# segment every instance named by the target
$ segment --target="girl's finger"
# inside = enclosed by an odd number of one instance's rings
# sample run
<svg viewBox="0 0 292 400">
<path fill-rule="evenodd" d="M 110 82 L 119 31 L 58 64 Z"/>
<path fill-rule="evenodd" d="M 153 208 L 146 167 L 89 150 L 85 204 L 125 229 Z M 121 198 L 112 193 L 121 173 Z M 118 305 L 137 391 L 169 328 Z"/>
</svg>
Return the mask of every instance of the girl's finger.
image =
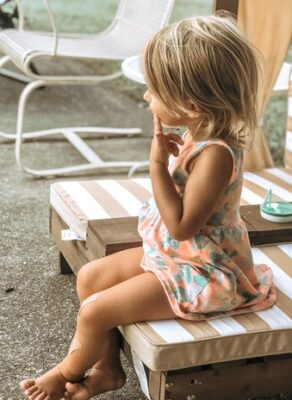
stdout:
<svg viewBox="0 0 292 400">
<path fill-rule="evenodd" d="M 169 140 L 177 143 L 183 145 L 184 142 L 180 135 L 179 135 L 176 133 L 171 132 L 166 135 L 168 139 Z"/>
<path fill-rule="evenodd" d="M 177 145 L 173 142 L 169 142 L 167 146 L 168 147 L 168 151 L 175 156 L 178 156 L 179 152 L 179 149 Z"/>
<path fill-rule="evenodd" d="M 155 136 L 163 134 L 162 125 L 159 118 L 154 114 L 153 115 L 154 130 L 154 134 L 157 135 Z"/>
</svg>

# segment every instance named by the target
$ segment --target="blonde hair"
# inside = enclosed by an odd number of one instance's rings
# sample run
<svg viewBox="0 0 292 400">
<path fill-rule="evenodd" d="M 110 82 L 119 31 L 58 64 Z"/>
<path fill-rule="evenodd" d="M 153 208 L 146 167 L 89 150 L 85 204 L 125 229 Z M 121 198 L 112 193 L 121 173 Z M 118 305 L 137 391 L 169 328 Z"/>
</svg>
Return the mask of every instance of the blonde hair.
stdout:
<svg viewBox="0 0 292 400">
<path fill-rule="evenodd" d="M 144 54 L 144 67 L 146 79 L 150 89 L 159 97 L 163 104 L 177 115 L 194 111 L 194 107 L 199 111 L 199 121 L 195 135 L 196 139 L 204 140 L 216 137 L 221 138 L 238 147 L 246 147 L 257 125 L 257 98 L 259 75 L 259 65 L 255 49 L 251 45 L 241 34 L 231 19 L 225 15 L 215 16 L 189 18 L 170 25 L 160 31 L 147 43 Z"/>
</svg>

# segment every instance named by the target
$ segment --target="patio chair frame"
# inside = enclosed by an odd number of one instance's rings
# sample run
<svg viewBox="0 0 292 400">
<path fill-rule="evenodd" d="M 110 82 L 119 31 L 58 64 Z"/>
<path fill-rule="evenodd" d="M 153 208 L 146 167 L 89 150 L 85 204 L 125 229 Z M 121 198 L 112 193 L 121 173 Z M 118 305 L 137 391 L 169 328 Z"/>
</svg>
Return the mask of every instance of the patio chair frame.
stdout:
<svg viewBox="0 0 292 400">
<path fill-rule="evenodd" d="M 24 115 L 27 102 L 30 95 L 38 88 L 48 86 L 57 86 L 66 85 L 70 86 L 79 85 L 93 85 L 119 78 L 123 73 L 120 66 L 116 72 L 107 75 L 97 76 L 93 75 L 75 76 L 70 75 L 62 76 L 50 76 L 38 74 L 34 66 L 34 61 L 42 56 L 50 56 L 53 60 L 57 57 L 68 57 L 68 55 L 63 55 L 59 53 L 60 41 L 64 35 L 59 35 L 55 18 L 49 0 L 42 0 L 44 1 L 52 29 L 52 48 L 50 54 L 34 51 L 24 57 L 21 63 L 13 63 L 24 72 L 24 75 L 12 72 L 2 67 L 10 61 L 14 62 L 9 55 L 4 55 L 0 60 L 0 73 L 10 77 L 28 82 L 21 94 L 19 99 L 17 115 L 16 133 L 12 133 L 0 132 L 0 136 L 7 139 L 11 139 L 15 140 L 15 155 L 17 163 L 22 171 L 39 177 L 65 175 L 94 170 L 104 170 L 110 168 L 119 168 L 128 169 L 130 176 L 139 168 L 144 168 L 148 166 L 147 161 L 103 161 L 87 144 L 79 135 L 79 133 L 93 133 L 102 137 L 106 136 L 133 135 L 137 135 L 141 134 L 141 128 L 120 128 L 98 127 L 74 127 L 58 128 L 23 133 Z M 59 168 L 43 169 L 34 169 L 25 165 L 22 159 L 22 143 L 24 139 L 33 139 L 62 134 L 85 158 L 88 163 Z M 94 35 L 79 35 L 80 38 L 93 37 L 98 38 L 102 38 L 111 33 L 115 27 L 119 24 L 127 5 L 134 0 L 120 0 L 117 12 L 110 25 L 104 30 L 98 34 Z M 149 37 L 162 27 L 168 23 L 175 1 L 176 0 L 165 0 L 163 5 L 161 5 L 162 11 L 161 18 L 155 29 L 149 30 Z M 21 0 L 17 0 L 18 11 L 19 15 L 19 23 L 18 32 L 24 32 L 24 15 Z M 93 55 L 92 59 L 99 60 L 103 59 L 121 61 L 126 58 L 135 54 L 129 48 L 129 54 L 125 54 L 122 58 L 113 54 L 111 58 L 98 57 Z M 76 34 L 66 34 L 65 37 L 74 39 L 79 38 Z M 139 45 L 141 52 L 145 41 L 143 39 Z M 147 6 L 149 10 L 152 8 Z"/>
</svg>

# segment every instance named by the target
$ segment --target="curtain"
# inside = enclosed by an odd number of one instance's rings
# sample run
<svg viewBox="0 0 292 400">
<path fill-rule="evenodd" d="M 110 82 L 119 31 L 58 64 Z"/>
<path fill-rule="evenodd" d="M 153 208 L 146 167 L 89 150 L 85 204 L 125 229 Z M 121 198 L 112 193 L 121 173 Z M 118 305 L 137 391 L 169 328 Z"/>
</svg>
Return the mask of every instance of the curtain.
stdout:
<svg viewBox="0 0 292 400">
<path fill-rule="evenodd" d="M 252 44 L 259 49 L 263 56 L 264 60 L 263 80 L 259 94 L 259 101 L 260 113 L 262 114 L 267 103 L 273 87 L 287 53 L 288 48 L 292 38 L 292 0 L 239 0 L 238 5 L 238 26 Z M 256 170 L 267 167 L 273 166 L 273 161 L 261 127 L 255 134 L 254 142 L 251 150 L 245 152 L 245 170 Z"/>
</svg>

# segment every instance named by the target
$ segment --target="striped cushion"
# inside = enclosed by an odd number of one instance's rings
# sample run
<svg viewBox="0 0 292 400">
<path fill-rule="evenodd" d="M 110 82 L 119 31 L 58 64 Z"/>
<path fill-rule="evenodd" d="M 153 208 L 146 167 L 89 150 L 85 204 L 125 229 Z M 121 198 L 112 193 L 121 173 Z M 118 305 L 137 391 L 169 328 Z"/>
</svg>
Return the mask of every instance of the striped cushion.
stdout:
<svg viewBox="0 0 292 400">
<path fill-rule="evenodd" d="M 170 370 L 199 365 L 259 356 L 292 352 L 292 243 L 252 249 L 255 261 L 268 264 L 272 269 L 279 296 L 276 305 L 267 310 L 240 316 L 216 319 L 206 322 L 193 322 L 178 320 L 163 321 L 132 324 L 121 328 L 122 333 L 130 345 L 133 352 L 152 370 Z M 110 179 L 90 181 L 76 181 L 58 182 L 51 185 L 51 204 L 67 225 L 85 240 L 88 220 L 137 216 L 142 202 L 151 197 L 151 184 L 149 178 L 134 178 L 132 179 Z M 242 196 L 242 204 L 258 204 L 263 201 L 268 188 L 272 188 L 276 200 L 292 201 L 292 169 L 271 168 L 254 173 L 246 172 Z"/>
<path fill-rule="evenodd" d="M 290 79 L 288 96 L 288 100 L 287 121 L 287 129 L 286 136 L 285 151 L 284 158 L 285 166 L 291 168 L 292 168 L 292 74 L 291 72 Z"/>
<path fill-rule="evenodd" d="M 76 181 L 58 182 L 51 185 L 50 196 L 50 203 L 68 226 L 85 241 L 88 222 L 89 220 L 126 217 L 138 215 L 142 203 L 151 196 L 151 184 L 149 179 L 144 178 L 138 179 L 103 180 L 89 181 Z"/>
<path fill-rule="evenodd" d="M 255 172 L 244 172 L 244 182 L 241 199 L 241 205 L 250 204 L 260 204 L 265 197 L 268 189 L 272 189 L 273 193 L 273 199 L 277 200 L 292 201 L 292 169 L 276 168 L 268 168 L 270 169 L 265 169 Z"/>
<path fill-rule="evenodd" d="M 135 178 L 131 179 L 112 179 L 85 181 L 70 181 L 58 182 L 51 185 L 50 198 L 51 204 L 67 225 L 85 241 L 88 222 L 90 220 L 112 218 L 120 218 L 138 215 L 141 204 L 151 196 L 151 184 L 149 178 Z M 292 169 L 270 168 L 254 173 L 246 172 L 241 201 L 242 205 L 251 204 L 260 204 L 263 200 L 266 194 L 268 188 L 272 188 L 275 200 L 281 200 L 292 201 Z"/>
<path fill-rule="evenodd" d="M 284 244 L 284 245 L 259 248 L 253 248 L 254 261 L 267 263 L 272 269 L 274 274 L 274 282 L 278 289 L 278 301 L 272 308 L 262 311 L 233 317 L 229 317 L 200 322 L 193 322 L 182 320 L 157 321 L 133 324 L 120 328 L 124 337 L 131 346 L 132 351 L 152 370 L 171 370 L 227 361 L 269 355 L 288 353 L 292 353 L 292 244 Z"/>
</svg>

